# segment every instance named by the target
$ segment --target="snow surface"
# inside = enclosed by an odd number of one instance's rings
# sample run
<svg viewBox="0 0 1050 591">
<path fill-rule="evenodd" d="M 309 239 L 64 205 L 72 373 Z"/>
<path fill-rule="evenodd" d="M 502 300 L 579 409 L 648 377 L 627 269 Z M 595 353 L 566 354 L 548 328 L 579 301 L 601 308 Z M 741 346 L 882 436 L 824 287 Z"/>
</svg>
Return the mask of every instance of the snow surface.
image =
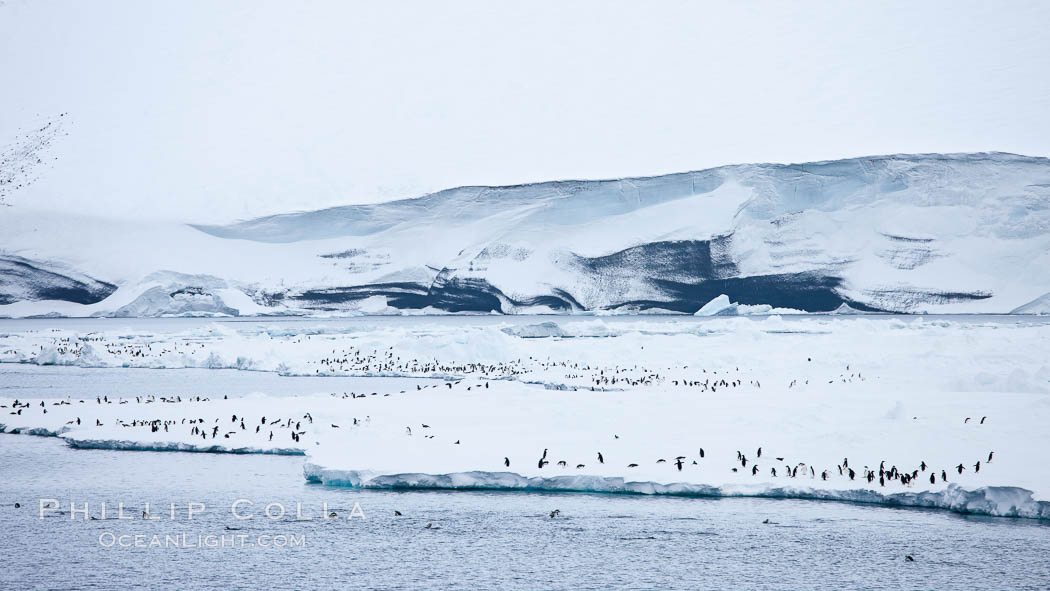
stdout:
<svg viewBox="0 0 1050 591">
<path fill-rule="evenodd" d="M 231 367 L 306 375 L 409 375 L 447 378 L 448 382 L 395 391 L 313 393 L 295 397 L 255 396 L 197 401 L 190 385 L 185 396 L 160 398 L 38 400 L 0 400 L 4 430 L 58 435 L 78 447 L 308 454 L 305 477 L 328 484 L 352 486 L 588 490 L 650 494 L 782 496 L 935 507 L 970 513 L 1050 518 L 1050 472 L 1039 454 L 1050 447 L 1050 364 L 1050 324 L 1035 322 L 978 322 L 885 318 L 714 318 L 701 322 L 601 321 L 544 322 L 511 330 L 504 324 L 405 324 L 284 326 L 280 323 L 214 324 L 167 334 L 144 330 L 10 330 L 0 336 L 0 359 L 11 362 L 116 367 Z M 928 465 L 910 485 L 862 481 L 864 466 L 877 471 L 881 462 L 907 472 Z M 853 481 L 837 472 L 845 457 L 858 475 Z M 680 472 L 673 462 L 678 455 L 686 460 Z M 207 428 L 207 436 L 192 433 L 194 426 Z M 788 468 L 800 468 L 795 478 L 784 475 Z M 545 448 L 549 465 L 537 466 Z"/>
<path fill-rule="evenodd" d="M 750 164 L 654 177 L 593 181 L 563 181 L 504 187 L 460 187 L 413 199 L 274 216 L 226 226 L 138 223 L 7 208 L 0 218 L 0 250 L 39 267 L 75 270 L 84 282 L 119 286 L 114 293 L 94 303 L 42 298 L 55 291 L 27 289 L 19 276 L 0 273 L 0 292 L 12 294 L 0 308 L 0 315 L 246 315 L 269 314 L 346 315 L 458 312 L 493 313 L 615 313 L 660 310 L 691 314 L 722 293 L 739 305 L 826 312 L 841 308 L 917 313 L 1009 313 L 1050 291 L 1050 160 L 999 153 L 880 156 L 792 165 Z"/>
</svg>

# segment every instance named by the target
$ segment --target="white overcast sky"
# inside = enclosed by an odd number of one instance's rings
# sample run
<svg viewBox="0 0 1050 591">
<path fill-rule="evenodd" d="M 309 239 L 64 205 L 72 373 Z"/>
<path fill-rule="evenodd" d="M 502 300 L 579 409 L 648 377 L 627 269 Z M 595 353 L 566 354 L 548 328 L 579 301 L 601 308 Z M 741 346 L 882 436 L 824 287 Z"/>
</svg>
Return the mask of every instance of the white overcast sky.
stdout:
<svg viewBox="0 0 1050 591">
<path fill-rule="evenodd" d="M 10 146 L 40 123 L 66 112 L 65 132 L 50 149 L 59 159 L 39 173 L 40 180 L 8 199 L 17 207 L 155 218 L 222 221 L 278 212 L 403 198 L 464 184 L 506 184 L 568 178 L 602 178 L 657 174 L 746 162 L 796 162 L 885 153 L 988 151 L 1050 156 L 1050 2 L 570 2 L 347 2 L 0 0 L 0 146 Z"/>
</svg>

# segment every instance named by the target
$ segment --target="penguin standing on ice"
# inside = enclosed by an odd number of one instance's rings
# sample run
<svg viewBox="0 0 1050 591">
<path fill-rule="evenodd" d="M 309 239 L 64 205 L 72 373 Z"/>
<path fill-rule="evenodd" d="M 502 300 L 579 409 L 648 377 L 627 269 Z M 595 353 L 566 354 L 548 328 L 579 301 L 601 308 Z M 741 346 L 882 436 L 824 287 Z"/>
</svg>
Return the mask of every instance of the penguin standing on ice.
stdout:
<svg viewBox="0 0 1050 591">
<path fill-rule="evenodd" d="M 986 463 L 991 463 L 993 458 L 994 452 L 995 451 L 993 451 L 989 453 L 988 458 Z"/>
<path fill-rule="evenodd" d="M 504 460 L 505 467 L 510 467 L 510 462 L 509 457 L 505 457 Z"/>
<path fill-rule="evenodd" d="M 604 463 L 604 459 L 602 453 L 600 452 L 597 453 L 597 458 L 599 462 L 603 464 Z"/>
</svg>

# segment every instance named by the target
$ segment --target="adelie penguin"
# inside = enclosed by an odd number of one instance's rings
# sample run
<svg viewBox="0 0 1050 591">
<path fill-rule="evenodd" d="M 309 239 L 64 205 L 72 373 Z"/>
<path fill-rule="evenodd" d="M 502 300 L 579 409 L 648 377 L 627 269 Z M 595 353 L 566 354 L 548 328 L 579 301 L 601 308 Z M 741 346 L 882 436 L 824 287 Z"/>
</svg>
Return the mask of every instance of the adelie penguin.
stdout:
<svg viewBox="0 0 1050 591">
<path fill-rule="evenodd" d="M 504 460 L 505 467 L 510 467 L 510 461 L 508 457 L 505 457 Z"/>
</svg>

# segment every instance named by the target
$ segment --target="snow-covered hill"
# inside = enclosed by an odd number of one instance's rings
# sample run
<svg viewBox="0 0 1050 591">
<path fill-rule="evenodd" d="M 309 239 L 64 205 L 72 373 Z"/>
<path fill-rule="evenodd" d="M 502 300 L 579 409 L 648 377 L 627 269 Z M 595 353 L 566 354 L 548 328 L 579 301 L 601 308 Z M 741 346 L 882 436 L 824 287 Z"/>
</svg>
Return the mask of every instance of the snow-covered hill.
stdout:
<svg viewBox="0 0 1050 591">
<path fill-rule="evenodd" d="M 738 310 L 790 309 L 823 313 L 841 308 L 865 311 L 980 313 L 1044 310 L 1041 298 L 1050 291 L 1050 163 L 1048 159 L 998 153 L 882 156 L 793 165 L 767 164 L 739 165 L 665 176 L 601 181 L 563 181 L 504 187 L 460 187 L 414 199 L 272 216 L 226 226 L 146 225 L 99 219 L 64 219 L 9 207 L 0 214 L 0 254 L 31 267 L 74 269 L 97 286 L 69 298 L 54 290 L 28 289 L 24 275 L 0 266 L 0 314 L 16 316 L 49 313 L 69 315 L 257 314 L 262 313 L 331 314 L 439 312 L 566 312 L 697 311 L 724 293 Z"/>
</svg>

